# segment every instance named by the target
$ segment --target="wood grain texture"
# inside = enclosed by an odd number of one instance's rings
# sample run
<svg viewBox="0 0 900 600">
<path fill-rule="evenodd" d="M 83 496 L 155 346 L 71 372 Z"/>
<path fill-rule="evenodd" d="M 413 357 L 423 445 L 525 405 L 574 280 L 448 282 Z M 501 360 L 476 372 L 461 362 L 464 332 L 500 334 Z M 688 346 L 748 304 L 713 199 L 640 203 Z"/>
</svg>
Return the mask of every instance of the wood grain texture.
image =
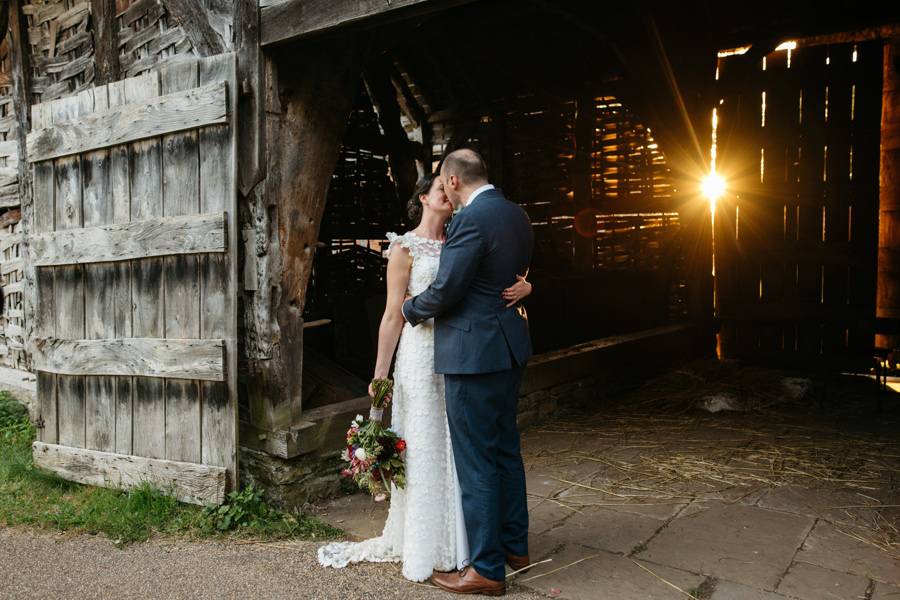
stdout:
<svg viewBox="0 0 900 600">
<path fill-rule="evenodd" d="M 209 85 L 163 96 L 143 102 L 129 103 L 79 118 L 60 119 L 51 126 L 36 130 L 28 135 L 28 159 L 33 162 L 70 155 L 222 122 L 227 121 L 225 85 L 222 81 Z"/>
<path fill-rule="evenodd" d="M 225 468 L 185 462 L 153 459 L 99 451 L 73 448 L 40 442 L 33 442 L 34 465 L 54 473 L 68 480 L 90 485 L 126 489 L 134 488 L 145 482 L 170 493 L 180 501 L 199 505 L 222 504 L 225 496 Z"/>
<path fill-rule="evenodd" d="M 70 375 L 122 375 L 161 378 L 197 379 L 211 381 L 223 380 L 224 340 L 138 338 L 78 340 L 40 337 L 31 341 L 35 370 Z"/>
<path fill-rule="evenodd" d="M 144 258 L 226 251 L 225 214 L 204 214 L 133 221 L 128 223 L 116 224 L 31 235 L 31 245 L 34 264 L 38 266 L 65 265 L 118 261 Z"/>
</svg>

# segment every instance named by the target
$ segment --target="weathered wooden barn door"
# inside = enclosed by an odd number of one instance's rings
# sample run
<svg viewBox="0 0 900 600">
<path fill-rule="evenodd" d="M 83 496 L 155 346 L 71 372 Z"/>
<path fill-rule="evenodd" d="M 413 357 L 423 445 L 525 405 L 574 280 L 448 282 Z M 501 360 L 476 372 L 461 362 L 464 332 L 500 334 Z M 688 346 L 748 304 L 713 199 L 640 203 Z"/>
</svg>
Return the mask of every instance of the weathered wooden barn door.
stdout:
<svg viewBox="0 0 900 600">
<path fill-rule="evenodd" d="M 33 106 L 33 131 L 28 137 L 28 156 L 34 170 L 34 218 L 26 239 L 35 281 L 35 321 L 31 347 L 37 377 L 41 432 L 34 446 L 34 463 L 70 479 L 94 485 L 130 487 L 145 479 L 190 503 L 218 503 L 237 482 L 236 302 L 235 61 L 231 54 L 202 59 L 174 60 L 157 71 Z"/>
<path fill-rule="evenodd" d="M 762 58 L 751 54 L 722 57 L 719 63 L 718 147 L 719 163 L 735 193 L 720 201 L 715 214 L 716 269 L 723 356 L 802 366 L 822 365 L 832 362 L 844 369 L 853 357 L 871 358 L 875 312 L 878 240 L 879 158 L 883 48 L 881 40 L 816 45 L 800 40 L 796 47 L 783 46 Z"/>
</svg>

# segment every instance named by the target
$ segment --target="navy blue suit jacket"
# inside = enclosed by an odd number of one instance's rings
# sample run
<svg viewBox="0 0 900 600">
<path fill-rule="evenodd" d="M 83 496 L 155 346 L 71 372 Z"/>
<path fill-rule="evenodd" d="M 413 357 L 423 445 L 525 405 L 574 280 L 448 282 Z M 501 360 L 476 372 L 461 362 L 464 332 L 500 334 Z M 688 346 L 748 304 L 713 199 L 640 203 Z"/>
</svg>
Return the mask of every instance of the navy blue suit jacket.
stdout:
<svg viewBox="0 0 900 600">
<path fill-rule="evenodd" d="M 404 303 L 403 315 L 414 327 L 429 318 L 435 318 L 435 371 L 440 374 L 469 374 L 497 372 L 524 365 L 532 353 L 532 349 L 526 314 L 522 307 L 506 307 L 507 302 L 500 296 L 503 290 L 516 282 L 516 275 L 526 275 L 533 253 L 533 231 L 525 211 L 518 205 L 509 201 L 497 189 L 482 192 L 452 220 L 441 254 L 439 269 L 435 280 L 427 290 Z"/>
</svg>

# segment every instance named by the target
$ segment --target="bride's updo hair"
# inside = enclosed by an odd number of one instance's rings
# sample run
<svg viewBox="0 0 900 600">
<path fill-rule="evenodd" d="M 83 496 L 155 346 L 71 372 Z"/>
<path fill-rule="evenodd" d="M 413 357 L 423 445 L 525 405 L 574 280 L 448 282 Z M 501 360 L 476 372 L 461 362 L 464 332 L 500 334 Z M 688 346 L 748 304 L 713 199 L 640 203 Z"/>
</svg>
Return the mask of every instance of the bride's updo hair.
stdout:
<svg viewBox="0 0 900 600">
<path fill-rule="evenodd" d="M 421 220 L 423 212 L 423 207 L 419 196 L 428 194 L 436 176 L 434 173 L 425 175 L 418 180 L 413 193 L 407 204 L 407 214 L 410 225 L 414 228 L 418 226 Z"/>
</svg>

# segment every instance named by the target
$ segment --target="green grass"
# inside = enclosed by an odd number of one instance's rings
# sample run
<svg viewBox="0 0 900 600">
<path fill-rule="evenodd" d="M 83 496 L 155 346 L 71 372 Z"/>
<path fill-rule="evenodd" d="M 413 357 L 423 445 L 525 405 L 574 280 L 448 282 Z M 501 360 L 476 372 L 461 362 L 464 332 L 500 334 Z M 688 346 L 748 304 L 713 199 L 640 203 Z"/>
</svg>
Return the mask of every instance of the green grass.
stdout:
<svg viewBox="0 0 900 600">
<path fill-rule="evenodd" d="M 31 444 L 36 434 L 23 406 L 5 392 L 0 391 L 0 525 L 26 525 L 63 530 L 105 534 L 118 545 L 144 541 L 154 532 L 191 538 L 224 537 L 263 539 L 326 539 L 338 536 L 342 532 L 309 515 L 281 512 L 266 506 L 259 491 L 251 488 L 229 494 L 228 502 L 221 507 L 205 508 L 181 503 L 147 484 L 126 492 L 76 484 L 36 469 L 32 463 Z"/>
</svg>

